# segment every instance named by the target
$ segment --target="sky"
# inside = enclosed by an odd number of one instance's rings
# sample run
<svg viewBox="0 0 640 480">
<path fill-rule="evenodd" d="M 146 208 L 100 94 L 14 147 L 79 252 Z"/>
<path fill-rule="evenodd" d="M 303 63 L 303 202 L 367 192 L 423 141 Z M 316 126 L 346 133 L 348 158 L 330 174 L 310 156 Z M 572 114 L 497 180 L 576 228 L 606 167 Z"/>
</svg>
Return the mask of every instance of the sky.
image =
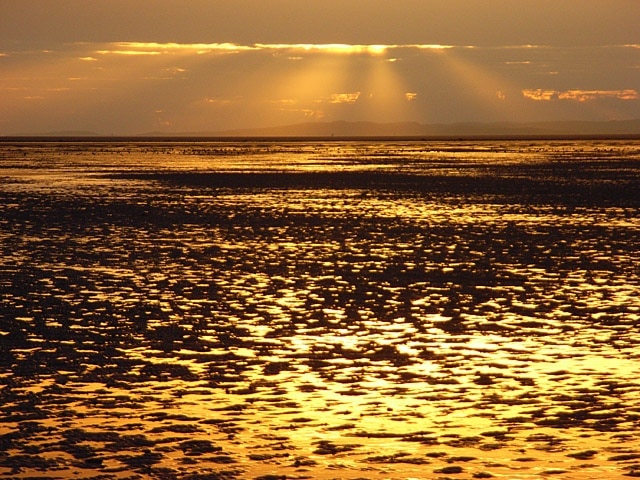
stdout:
<svg viewBox="0 0 640 480">
<path fill-rule="evenodd" d="M 606 121 L 640 118 L 640 0 L 138 0 L 0 0 L 0 135 L 62 131 L 91 131 L 106 135 L 135 134 L 150 132 L 208 132 L 284 125 L 315 121 L 351 121 L 443 123 L 508 121 L 515 122 L 570 120 Z"/>
</svg>

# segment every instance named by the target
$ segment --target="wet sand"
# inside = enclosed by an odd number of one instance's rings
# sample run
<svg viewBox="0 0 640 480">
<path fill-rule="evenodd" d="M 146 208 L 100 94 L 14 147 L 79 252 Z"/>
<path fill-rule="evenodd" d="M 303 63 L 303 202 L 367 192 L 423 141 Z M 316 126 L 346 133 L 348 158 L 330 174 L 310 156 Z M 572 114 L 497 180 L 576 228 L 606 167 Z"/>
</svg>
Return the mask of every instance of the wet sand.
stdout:
<svg viewBox="0 0 640 480">
<path fill-rule="evenodd" d="M 0 478 L 169 479 L 315 479 L 626 478 L 640 476 L 640 195 L 640 142 L 544 142 L 405 144 L 347 143 L 278 145 L 192 144 L 21 144 L 0 146 Z"/>
</svg>

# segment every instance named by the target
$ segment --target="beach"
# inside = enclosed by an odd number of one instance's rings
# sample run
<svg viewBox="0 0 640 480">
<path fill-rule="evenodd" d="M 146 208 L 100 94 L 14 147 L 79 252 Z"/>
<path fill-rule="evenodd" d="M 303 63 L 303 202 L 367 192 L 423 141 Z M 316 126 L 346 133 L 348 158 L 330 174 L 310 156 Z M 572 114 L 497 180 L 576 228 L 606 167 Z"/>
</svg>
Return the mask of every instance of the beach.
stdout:
<svg viewBox="0 0 640 480">
<path fill-rule="evenodd" d="M 133 141 L 11 141 L 0 145 L 0 478 L 165 479 L 444 479 L 499 478 L 620 479 L 640 476 L 640 183 L 640 140 L 308 141 Z"/>
</svg>

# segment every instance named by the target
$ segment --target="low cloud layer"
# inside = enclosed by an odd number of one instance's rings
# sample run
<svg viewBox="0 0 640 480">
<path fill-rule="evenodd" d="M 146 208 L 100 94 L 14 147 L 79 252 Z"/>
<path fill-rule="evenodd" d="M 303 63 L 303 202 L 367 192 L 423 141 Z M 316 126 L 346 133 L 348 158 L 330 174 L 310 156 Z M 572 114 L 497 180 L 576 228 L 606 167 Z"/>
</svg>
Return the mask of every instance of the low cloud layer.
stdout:
<svg viewBox="0 0 640 480">
<path fill-rule="evenodd" d="M 522 92 L 525 97 L 532 100 L 541 101 L 566 100 L 570 100 L 582 102 L 590 101 L 600 99 L 606 99 L 610 98 L 622 100 L 636 100 L 640 99 L 640 94 L 635 89 L 617 90 L 581 90 L 577 89 L 564 91 L 537 89 L 527 89 Z"/>
</svg>

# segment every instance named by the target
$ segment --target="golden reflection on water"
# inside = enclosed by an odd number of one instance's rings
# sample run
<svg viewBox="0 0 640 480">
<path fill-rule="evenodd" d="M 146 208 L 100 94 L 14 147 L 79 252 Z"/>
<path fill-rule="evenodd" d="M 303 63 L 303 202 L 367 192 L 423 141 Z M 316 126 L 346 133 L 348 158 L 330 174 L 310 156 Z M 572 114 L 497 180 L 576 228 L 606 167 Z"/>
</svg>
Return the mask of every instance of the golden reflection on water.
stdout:
<svg viewBox="0 0 640 480">
<path fill-rule="evenodd" d="M 182 479 L 191 474 L 257 479 L 267 474 L 317 478 L 541 478 L 617 478 L 640 471 L 637 328 L 640 318 L 638 182 L 639 142 L 449 142 L 236 143 L 20 144 L 1 146 L 0 287 L 2 293 L 0 335 L 0 472 L 20 479 L 42 471 L 51 476 L 125 478 L 129 475 Z"/>
</svg>

